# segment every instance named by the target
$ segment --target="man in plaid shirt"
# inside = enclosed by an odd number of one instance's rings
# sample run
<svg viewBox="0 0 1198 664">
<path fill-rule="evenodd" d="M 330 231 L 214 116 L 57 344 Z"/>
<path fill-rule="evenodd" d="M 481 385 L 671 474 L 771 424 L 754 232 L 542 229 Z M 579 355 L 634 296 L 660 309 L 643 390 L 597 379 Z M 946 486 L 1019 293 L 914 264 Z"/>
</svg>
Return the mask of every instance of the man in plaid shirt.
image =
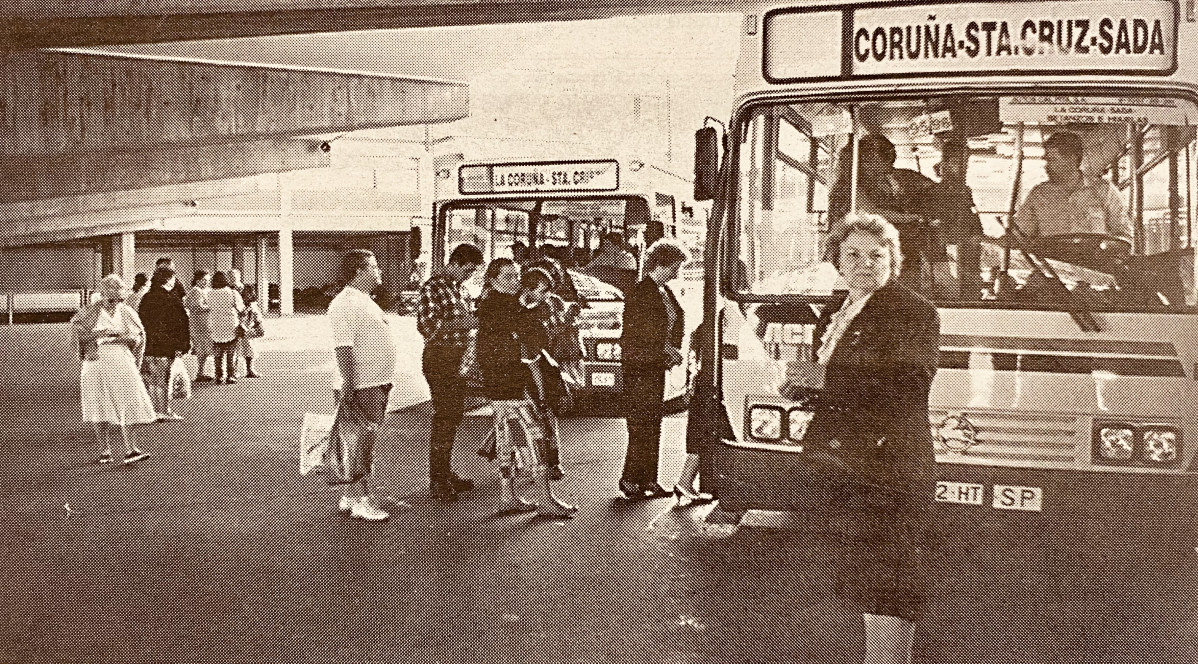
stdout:
<svg viewBox="0 0 1198 664">
<path fill-rule="evenodd" d="M 443 271 L 427 280 L 420 288 L 417 306 L 417 328 L 424 338 L 423 371 L 430 389 L 434 412 L 430 435 L 430 454 L 429 469 L 431 498 L 443 502 L 454 502 L 458 494 L 473 488 L 473 482 L 458 477 L 451 468 L 451 456 L 457 428 L 462 418 L 466 385 L 459 374 L 461 361 L 471 331 L 478 326 L 471 305 L 461 296 L 461 286 L 483 263 L 482 252 L 472 244 L 461 244 L 453 250 Z"/>
</svg>

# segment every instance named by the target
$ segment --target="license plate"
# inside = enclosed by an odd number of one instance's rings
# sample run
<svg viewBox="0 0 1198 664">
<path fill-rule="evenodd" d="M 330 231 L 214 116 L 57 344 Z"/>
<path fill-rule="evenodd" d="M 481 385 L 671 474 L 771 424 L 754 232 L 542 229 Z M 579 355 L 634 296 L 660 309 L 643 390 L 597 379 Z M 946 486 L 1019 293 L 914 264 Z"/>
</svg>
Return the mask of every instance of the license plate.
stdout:
<svg viewBox="0 0 1198 664">
<path fill-rule="evenodd" d="M 968 483 L 941 481 L 937 483 L 935 498 L 936 502 L 944 502 L 974 505 L 982 505 L 985 489 L 984 485 Z"/>
<path fill-rule="evenodd" d="M 615 387 L 615 374 L 611 373 L 593 373 L 591 376 L 591 382 L 592 386 L 601 387 Z"/>
<path fill-rule="evenodd" d="M 1043 489 L 1038 487 L 994 485 L 992 507 L 998 509 L 1032 511 L 1042 511 Z"/>
</svg>

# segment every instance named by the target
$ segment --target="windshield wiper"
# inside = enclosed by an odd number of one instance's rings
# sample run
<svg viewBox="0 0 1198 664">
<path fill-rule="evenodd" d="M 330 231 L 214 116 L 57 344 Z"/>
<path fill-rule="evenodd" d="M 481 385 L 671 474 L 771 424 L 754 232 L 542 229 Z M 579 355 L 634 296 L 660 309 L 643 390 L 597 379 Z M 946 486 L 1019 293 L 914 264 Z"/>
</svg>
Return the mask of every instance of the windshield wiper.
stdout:
<svg viewBox="0 0 1198 664">
<path fill-rule="evenodd" d="M 1032 252 L 1028 247 L 1030 240 L 1013 220 L 1013 216 L 1009 216 L 1006 226 L 1006 238 L 1009 248 L 1012 238 L 1035 272 L 1040 273 L 1045 278 L 1043 282 L 1048 290 L 1045 295 L 1064 302 L 1071 317 L 1083 332 L 1102 332 L 1102 327 L 1080 299 L 1076 291 L 1070 291 L 1048 259 Z M 1004 267 L 1004 277 L 1009 266 L 1009 259 Z M 1024 289 L 1031 283 L 1030 278 Z"/>
<path fill-rule="evenodd" d="M 1101 328 L 1091 313 L 1087 310 L 1081 307 L 1048 260 L 1032 253 L 1028 248 L 1029 240 L 1015 221 L 1022 178 L 1024 125 L 1021 121 L 1017 126 L 1014 148 L 1014 175 L 1010 195 L 1004 242 L 1006 250 L 1000 279 L 1009 284 L 1011 279 L 1008 273 L 1010 266 L 1010 241 L 1012 237 L 1032 267 L 1046 278 L 1046 286 L 1052 289 L 1052 295 L 1064 294 L 1062 298 L 1066 304 L 1071 317 L 1083 332 L 1100 332 Z M 1025 289 L 1032 282 L 1029 277 L 1029 283 L 1024 285 Z"/>
</svg>

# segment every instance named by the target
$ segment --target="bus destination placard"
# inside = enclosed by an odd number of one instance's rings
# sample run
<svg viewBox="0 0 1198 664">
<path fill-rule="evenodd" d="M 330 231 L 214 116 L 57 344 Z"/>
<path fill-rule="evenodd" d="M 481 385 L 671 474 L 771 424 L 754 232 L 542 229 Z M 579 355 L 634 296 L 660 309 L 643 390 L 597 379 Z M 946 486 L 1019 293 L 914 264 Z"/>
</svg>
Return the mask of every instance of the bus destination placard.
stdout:
<svg viewBox="0 0 1198 664">
<path fill-rule="evenodd" d="M 849 51 L 853 75 L 884 75 L 922 73 L 1028 71 L 1115 71 L 1170 72 L 1175 65 L 1175 11 L 1173 2 L 1145 0 L 1103 2 L 1045 3 L 1041 2 L 948 4 L 932 6 L 879 7 L 853 10 Z"/>
<path fill-rule="evenodd" d="M 774 83 L 812 78 L 879 77 L 947 74 L 1039 73 L 1043 74 L 1129 72 L 1166 75 L 1176 68 L 1177 6 L 1169 0 L 1083 0 L 1064 3 L 1032 2 L 974 2 L 954 4 L 906 4 L 894 6 L 869 6 L 844 9 L 837 21 L 828 10 L 784 9 L 770 11 L 764 23 L 764 76 Z M 812 32 L 827 33 L 833 31 L 843 35 L 839 65 L 788 45 Z"/>
<path fill-rule="evenodd" d="M 1021 122 L 1040 124 L 1092 124 L 1096 123 L 1129 124 L 1172 124 L 1186 126 L 1198 124 L 1198 108 L 1190 101 L 1161 97 L 1106 97 L 1039 95 L 1020 95 L 999 98 L 1000 119 L 1005 123 L 1012 124 Z"/>
<path fill-rule="evenodd" d="M 595 161 L 520 163 L 461 166 L 459 172 L 459 190 L 461 194 L 484 194 L 540 192 L 597 191 L 616 191 L 619 187 L 619 163 L 615 160 L 595 160 Z"/>
</svg>

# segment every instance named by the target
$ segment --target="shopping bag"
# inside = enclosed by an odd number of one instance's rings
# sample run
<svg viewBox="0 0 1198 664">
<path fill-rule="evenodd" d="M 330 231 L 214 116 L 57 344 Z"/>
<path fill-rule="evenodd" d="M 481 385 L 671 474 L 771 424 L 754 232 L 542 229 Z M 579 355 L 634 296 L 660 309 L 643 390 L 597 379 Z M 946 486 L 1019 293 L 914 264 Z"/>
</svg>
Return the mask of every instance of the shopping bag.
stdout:
<svg viewBox="0 0 1198 664">
<path fill-rule="evenodd" d="M 365 416 L 360 407 L 355 403 L 343 403 L 339 407 L 328 437 L 328 444 L 324 456 L 326 475 L 329 484 L 347 484 L 357 482 L 370 473 L 373 461 L 373 450 L 378 431 L 378 425 Z"/>
<path fill-rule="evenodd" d="M 320 471 L 323 467 L 325 453 L 328 446 L 330 432 L 333 427 L 335 416 L 327 414 L 305 413 L 301 430 L 300 441 L 300 475 L 305 475 L 314 470 Z"/>
<path fill-rule="evenodd" d="M 176 357 L 173 361 L 171 366 L 169 383 L 170 389 L 171 399 L 175 400 L 182 399 L 190 399 L 192 396 L 192 388 L 190 375 L 181 357 Z"/>
</svg>

